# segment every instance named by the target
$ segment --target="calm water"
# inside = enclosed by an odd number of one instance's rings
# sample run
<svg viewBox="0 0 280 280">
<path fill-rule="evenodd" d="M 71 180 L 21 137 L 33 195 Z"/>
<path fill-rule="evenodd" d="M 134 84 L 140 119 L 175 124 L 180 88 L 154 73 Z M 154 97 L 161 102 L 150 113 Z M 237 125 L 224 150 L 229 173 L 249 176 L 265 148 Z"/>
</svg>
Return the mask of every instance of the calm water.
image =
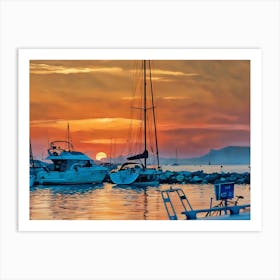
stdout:
<svg viewBox="0 0 280 280">
<path fill-rule="evenodd" d="M 111 220 L 166 220 L 168 218 L 161 196 L 160 190 L 169 189 L 170 184 L 163 184 L 157 187 L 142 187 L 142 188 L 130 186 L 126 187 L 122 187 L 107 183 L 97 185 L 52 186 L 35 186 L 30 191 L 30 219 L 51 220 L 51 219 L 60 220 L 98 220 L 102 219 Z M 183 189 L 194 209 L 204 208 L 208 208 L 210 203 L 210 198 L 214 197 L 214 188 L 212 184 L 204 185 L 194 185 L 186 184 L 184 185 L 172 185 L 172 187 L 179 187 Z M 208 173 L 217 172 L 249 172 L 249 166 L 224 166 L 221 171 L 221 166 L 193 166 L 192 168 L 188 166 L 167 166 L 163 170 L 187 170 L 192 171 L 199 170 L 203 170 Z M 245 197 L 240 203 L 250 203 L 250 185 L 235 185 L 235 195 L 241 195 Z M 175 198 L 175 208 L 179 214 L 181 209 Z M 218 203 L 213 199 L 213 205 Z"/>
</svg>

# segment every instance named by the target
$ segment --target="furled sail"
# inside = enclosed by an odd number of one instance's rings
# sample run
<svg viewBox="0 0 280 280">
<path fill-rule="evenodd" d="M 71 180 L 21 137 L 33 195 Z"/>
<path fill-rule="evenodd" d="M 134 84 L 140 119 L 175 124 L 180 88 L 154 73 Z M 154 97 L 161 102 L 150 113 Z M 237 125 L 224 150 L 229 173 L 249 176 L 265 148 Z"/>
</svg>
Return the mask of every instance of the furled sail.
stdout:
<svg viewBox="0 0 280 280">
<path fill-rule="evenodd" d="M 141 159 L 148 158 L 148 152 L 146 149 L 142 154 L 138 154 L 127 158 L 128 160 L 132 160 Z"/>
</svg>

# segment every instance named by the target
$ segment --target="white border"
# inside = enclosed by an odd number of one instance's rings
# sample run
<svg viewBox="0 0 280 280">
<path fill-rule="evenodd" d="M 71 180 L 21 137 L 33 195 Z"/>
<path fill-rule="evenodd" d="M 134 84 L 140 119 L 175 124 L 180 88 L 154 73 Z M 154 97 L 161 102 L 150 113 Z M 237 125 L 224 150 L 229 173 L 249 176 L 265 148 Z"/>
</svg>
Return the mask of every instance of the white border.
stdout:
<svg viewBox="0 0 280 280">
<path fill-rule="evenodd" d="M 262 188 L 262 144 L 261 140 L 262 106 L 262 95 L 261 91 L 262 87 L 261 49 L 19 49 L 18 54 L 19 86 L 18 92 L 19 100 L 19 112 L 18 116 L 19 124 L 18 138 L 19 156 L 19 169 L 18 199 L 19 203 L 18 212 L 18 230 L 21 231 L 260 231 L 262 223 L 261 194 Z M 84 221 L 75 221 L 29 220 L 29 148 L 29 98 L 29 61 L 38 59 L 43 60 L 53 59 L 88 60 L 138 59 L 193 60 L 251 60 L 251 220 L 245 221 L 198 221 L 98 221 L 94 220 Z"/>
</svg>

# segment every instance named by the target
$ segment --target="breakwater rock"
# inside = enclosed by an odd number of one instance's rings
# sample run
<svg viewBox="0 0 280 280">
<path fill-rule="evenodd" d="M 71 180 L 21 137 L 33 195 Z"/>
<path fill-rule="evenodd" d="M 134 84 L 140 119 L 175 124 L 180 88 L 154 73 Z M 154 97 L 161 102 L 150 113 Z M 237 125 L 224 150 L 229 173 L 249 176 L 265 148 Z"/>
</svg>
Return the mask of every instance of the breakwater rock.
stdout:
<svg viewBox="0 0 280 280">
<path fill-rule="evenodd" d="M 181 171 L 177 172 L 173 171 L 164 171 L 160 176 L 160 183 L 165 184 L 163 183 L 170 184 L 212 184 L 224 182 L 233 182 L 236 184 L 250 184 L 250 173 L 247 172 L 243 173 L 228 172 L 228 173 L 223 172 L 219 173 L 214 173 L 208 174 L 201 171 L 190 172 L 188 171 Z"/>
</svg>

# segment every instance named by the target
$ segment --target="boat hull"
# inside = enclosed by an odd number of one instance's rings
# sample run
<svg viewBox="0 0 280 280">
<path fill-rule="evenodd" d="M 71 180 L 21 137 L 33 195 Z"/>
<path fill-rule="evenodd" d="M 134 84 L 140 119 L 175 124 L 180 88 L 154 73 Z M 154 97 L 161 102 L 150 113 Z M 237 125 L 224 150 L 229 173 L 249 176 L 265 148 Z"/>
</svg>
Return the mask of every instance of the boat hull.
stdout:
<svg viewBox="0 0 280 280">
<path fill-rule="evenodd" d="M 110 173 L 110 177 L 111 181 L 115 184 L 122 185 L 128 185 L 132 184 L 136 181 L 140 174 L 141 173 L 137 170 L 129 169 L 124 169 L 126 170 L 121 170 L 114 172 Z"/>
<path fill-rule="evenodd" d="M 126 169 L 124 170 L 120 170 L 116 172 L 110 173 L 110 178 L 113 183 L 119 185 L 129 185 L 133 184 L 135 186 L 150 186 L 148 185 L 154 186 L 159 185 L 159 180 L 160 172 L 154 169 L 136 170 L 138 169 Z"/>
<path fill-rule="evenodd" d="M 102 183 L 107 173 L 107 169 L 103 167 L 97 167 L 95 168 L 83 168 L 76 170 L 78 171 L 73 170 L 69 170 L 64 172 L 56 171 L 42 171 L 38 173 L 36 183 L 43 185 L 62 185 L 79 184 L 98 183 Z"/>
</svg>

